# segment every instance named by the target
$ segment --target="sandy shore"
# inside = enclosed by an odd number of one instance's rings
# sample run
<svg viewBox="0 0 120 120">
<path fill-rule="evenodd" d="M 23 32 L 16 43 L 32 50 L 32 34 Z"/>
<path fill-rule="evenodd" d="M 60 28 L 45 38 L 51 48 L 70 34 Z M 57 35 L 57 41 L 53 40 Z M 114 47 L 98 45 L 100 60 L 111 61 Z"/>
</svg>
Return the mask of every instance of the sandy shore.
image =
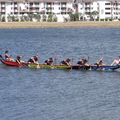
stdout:
<svg viewBox="0 0 120 120">
<path fill-rule="evenodd" d="M 81 21 L 83 22 L 68 22 L 64 23 L 48 22 L 10 22 L 4 23 L 6 22 L 0 22 L 0 29 L 9 28 L 9 29 L 16 28 L 73 28 L 88 27 L 100 27 L 105 28 L 103 27 L 110 28 L 120 28 L 120 21 L 104 22 L 98 22 L 100 21 L 96 22 L 92 22 L 94 21 L 88 22 L 89 21 L 85 22 Z"/>
</svg>

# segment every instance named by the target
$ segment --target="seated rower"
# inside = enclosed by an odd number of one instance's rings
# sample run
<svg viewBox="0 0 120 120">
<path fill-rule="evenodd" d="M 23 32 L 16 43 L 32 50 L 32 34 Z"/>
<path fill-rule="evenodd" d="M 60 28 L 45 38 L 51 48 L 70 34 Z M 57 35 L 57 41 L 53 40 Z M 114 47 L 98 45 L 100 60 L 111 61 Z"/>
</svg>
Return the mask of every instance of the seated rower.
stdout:
<svg viewBox="0 0 120 120">
<path fill-rule="evenodd" d="M 21 60 L 21 56 L 17 56 L 16 58 L 16 62 L 19 64 L 23 63 L 24 61 Z"/>
<path fill-rule="evenodd" d="M 14 60 L 11 56 L 11 54 L 10 56 L 8 52 L 10 51 L 6 50 L 4 54 L 5 60 L 11 61 L 15 61 Z"/>
<path fill-rule="evenodd" d="M 54 63 L 53 58 L 49 58 L 48 60 L 45 60 L 45 64 L 49 65 L 53 65 L 53 61 Z"/>
<path fill-rule="evenodd" d="M 79 59 L 81 60 L 77 62 L 78 65 L 83 66 L 91 66 L 88 64 L 88 60 L 86 59 Z"/>
<path fill-rule="evenodd" d="M 95 64 L 95 65 L 100 66 L 104 66 L 105 65 L 103 61 L 103 59 L 101 59 L 96 63 Z"/>
<path fill-rule="evenodd" d="M 34 63 L 38 64 L 38 56 L 35 56 L 31 57 L 28 61 L 28 63 Z"/>
<path fill-rule="evenodd" d="M 112 63 L 111 66 L 118 65 L 120 65 L 120 55 L 118 59 L 119 60 L 115 59 Z"/>
<path fill-rule="evenodd" d="M 71 61 L 68 57 L 66 60 L 61 61 L 61 64 L 64 65 L 71 66 Z"/>
<path fill-rule="evenodd" d="M 81 66 L 83 65 L 83 59 L 81 59 L 76 63 Z"/>
</svg>

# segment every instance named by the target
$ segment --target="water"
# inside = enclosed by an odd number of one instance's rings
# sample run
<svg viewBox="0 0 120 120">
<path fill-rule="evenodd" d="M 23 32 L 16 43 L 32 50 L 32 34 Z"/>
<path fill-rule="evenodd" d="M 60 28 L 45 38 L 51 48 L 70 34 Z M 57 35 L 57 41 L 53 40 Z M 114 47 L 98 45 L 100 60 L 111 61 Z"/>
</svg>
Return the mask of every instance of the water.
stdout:
<svg viewBox="0 0 120 120">
<path fill-rule="evenodd" d="M 120 120 L 119 110 L 120 112 L 120 71 L 110 72 L 84 71 L 79 71 L 71 70 L 73 71 L 57 70 L 36 70 L 25 68 L 15 68 L 7 67 L 1 64 L 0 67 L 0 120 Z M 89 57 L 90 62 L 93 63 L 99 58 L 103 57 L 106 63 L 110 64 L 114 58 L 117 58 L 120 54 L 120 28 L 89 28 L 65 29 L 60 29 L 0 29 L 0 41 L 1 55 L 5 50 L 9 50 L 13 57 L 17 55 L 22 55 L 24 60 L 26 60 L 33 55 L 39 55 L 40 61 L 41 63 L 50 56 L 56 58 L 56 62 L 58 63 L 65 58 L 69 57 L 73 59 L 73 63 L 76 63 L 79 58 L 84 57 Z"/>
</svg>

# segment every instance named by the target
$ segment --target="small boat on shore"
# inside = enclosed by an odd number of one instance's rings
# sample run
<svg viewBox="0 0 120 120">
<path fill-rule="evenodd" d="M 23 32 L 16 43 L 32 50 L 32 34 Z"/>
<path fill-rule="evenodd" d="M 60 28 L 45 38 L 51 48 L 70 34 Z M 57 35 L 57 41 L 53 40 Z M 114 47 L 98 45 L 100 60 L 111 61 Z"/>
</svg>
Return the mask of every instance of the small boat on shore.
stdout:
<svg viewBox="0 0 120 120">
<path fill-rule="evenodd" d="M 6 60 L 0 55 L 0 60 L 3 64 L 7 66 L 18 67 L 25 67 L 29 64 L 25 63 L 20 63 L 20 64 L 14 61 L 10 61 Z"/>
</svg>

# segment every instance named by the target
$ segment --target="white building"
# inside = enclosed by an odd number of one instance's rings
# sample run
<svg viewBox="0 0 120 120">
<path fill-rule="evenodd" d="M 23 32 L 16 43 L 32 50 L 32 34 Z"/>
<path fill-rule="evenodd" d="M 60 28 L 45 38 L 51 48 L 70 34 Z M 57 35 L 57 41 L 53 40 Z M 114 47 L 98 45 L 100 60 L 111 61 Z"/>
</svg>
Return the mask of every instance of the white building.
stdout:
<svg viewBox="0 0 120 120">
<path fill-rule="evenodd" d="M 93 13 L 95 12 L 98 14 L 94 15 L 94 19 L 120 19 L 120 0 L 0 0 L 0 9 L 1 19 L 5 18 L 5 21 L 10 21 L 8 17 L 13 16 L 20 20 L 22 16 L 23 17 L 24 15 L 24 19 L 28 19 L 27 16 L 39 14 L 41 16 L 41 20 L 48 19 L 49 15 L 51 14 L 56 18 L 58 22 L 63 22 L 66 20 L 64 19 L 69 19 L 69 14 L 72 13 L 79 13 L 80 15 L 80 20 L 81 18 L 84 20 L 90 20 L 92 15 L 93 18 Z M 46 15 L 46 19 L 45 17 Z"/>
<path fill-rule="evenodd" d="M 26 16 L 30 14 L 41 14 L 41 18 L 43 15 L 47 15 L 45 16 L 48 17 L 48 15 L 53 14 L 56 18 L 57 16 L 57 18 L 59 22 L 63 22 L 65 18 L 68 18 L 69 16 L 69 12 L 71 12 L 70 10 L 74 11 L 73 6 L 72 8 L 73 0 L 0 0 L 0 10 L 1 16 L 5 16 L 6 19 L 4 20 L 8 21 L 8 16 L 13 16 L 11 15 L 21 17 L 22 15 L 26 15 Z"/>
<path fill-rule="evenodd" d="M 84 18 L 85 17 L 87 19 L 91 18 L 90 17 L 91 14 L 92 16 L 93 11 L 97 11 L 98 12 L 98 16 L 96 16 L 100 19 L 120 19 L 120 1 L 118 0 L 119 1 L 113 0 L 77 0 L 76 3 L 77 5 L 78 3 L 78 12 L 82 14 Z"/>
</svg>

